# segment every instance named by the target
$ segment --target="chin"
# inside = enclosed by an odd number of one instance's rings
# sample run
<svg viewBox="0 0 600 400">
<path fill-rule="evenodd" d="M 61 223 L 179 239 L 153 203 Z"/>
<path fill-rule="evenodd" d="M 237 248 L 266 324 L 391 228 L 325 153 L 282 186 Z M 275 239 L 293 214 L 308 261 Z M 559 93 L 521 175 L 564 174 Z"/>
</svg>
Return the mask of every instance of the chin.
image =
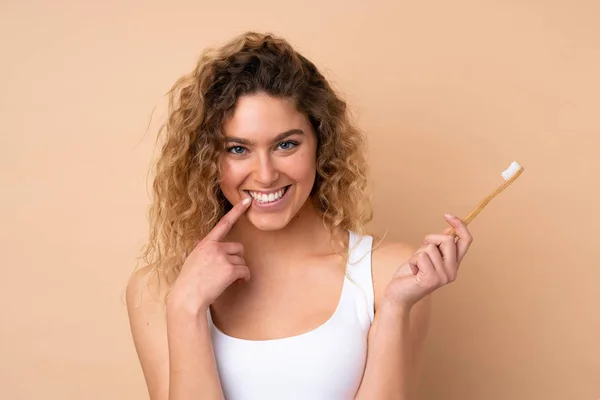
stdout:
<svg viewBox="0 0 600 400">
<path fill-rule="evenodd" d="M 277 231 L 285 228 L 289 224 L 290 219 L 285 216 L 281 215 L 277 215 L 267 216 L 263 215 L 259 216 L 249 213 L 247 216 L 248 221 L 255 227 L 259 230 L 267 232 L 270 231 Z"/>
</svg>

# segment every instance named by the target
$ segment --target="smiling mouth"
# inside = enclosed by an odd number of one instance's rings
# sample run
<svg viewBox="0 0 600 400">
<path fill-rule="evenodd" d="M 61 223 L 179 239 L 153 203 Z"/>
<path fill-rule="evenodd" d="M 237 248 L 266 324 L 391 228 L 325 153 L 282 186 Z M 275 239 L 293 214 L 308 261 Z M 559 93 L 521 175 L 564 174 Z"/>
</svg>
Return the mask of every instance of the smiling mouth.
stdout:
<svg viewBox="0 0 600 400">
<path fill-rule="evenodd" d="M 247 190 L 243 190 L 250 195 L 253 199 L 261 204 L 266 204 L 273 203 L 281 199 L 287 192 L 292 185 L 288 185 L 276 191 L 266 193 L 258 192 Z"/>
</svg>

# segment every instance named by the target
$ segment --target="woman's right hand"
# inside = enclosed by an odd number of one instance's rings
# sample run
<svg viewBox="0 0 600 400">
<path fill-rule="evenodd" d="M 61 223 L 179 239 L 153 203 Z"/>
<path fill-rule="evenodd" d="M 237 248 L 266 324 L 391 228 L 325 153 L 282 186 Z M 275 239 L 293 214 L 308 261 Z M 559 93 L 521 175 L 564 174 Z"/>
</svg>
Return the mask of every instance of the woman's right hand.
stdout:
<svg viewBox="0 0 600 400">
<path fill-rule="evenodd" d="M 186 259 L 169 295 L 167 308 L 183 310 L 195 314 L 203 312 L 222 294 L 225 289 L 238 279 L 242 279 L 246 281 L 250 280 L 250 272 L 243 257 L 244 251 L 242 243 L 232 242 L 221 242 L 238 219 L 245 213 L 252 201 L 252 197 L 248 197 L 239 202 L 226 214 L 222 218 L 203 240 L 199 242 Z"/>
</svg>

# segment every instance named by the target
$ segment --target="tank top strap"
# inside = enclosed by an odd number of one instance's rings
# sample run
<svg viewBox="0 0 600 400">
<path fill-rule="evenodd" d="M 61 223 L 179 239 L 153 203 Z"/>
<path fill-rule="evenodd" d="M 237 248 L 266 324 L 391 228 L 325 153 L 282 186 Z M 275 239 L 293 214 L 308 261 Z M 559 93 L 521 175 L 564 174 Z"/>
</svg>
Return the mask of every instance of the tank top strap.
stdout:
<svg viewBox="0 0 600 400">
<path fill-rule="evenodd" d="M 371 324 L 374 319 L 374 294 L 371 261 L 371 256 L 373 237 L 369 235 L 362 236 L 353 231 L 349 231 L 349 245 L 348 254 L 347 273 L 353 282 L 360 290 L 366 302 L 367 309 Z"/>
</svg>

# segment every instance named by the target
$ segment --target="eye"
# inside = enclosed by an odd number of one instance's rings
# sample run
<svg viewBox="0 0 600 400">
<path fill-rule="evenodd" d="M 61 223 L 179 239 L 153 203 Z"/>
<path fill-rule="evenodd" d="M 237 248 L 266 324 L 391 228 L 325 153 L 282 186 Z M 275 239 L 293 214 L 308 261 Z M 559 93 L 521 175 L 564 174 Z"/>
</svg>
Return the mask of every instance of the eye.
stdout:
<svg viewBox="0 0 600 400">
<path fill-rule="evenodd" d="M 294 141 L 287 141 L 280 143 L 279 146 L 282 150 L 288 150 L 298 145 L 298 142 Z"/>
<path fill-rule="evenodd" d="M 240 146 L 234 146 L 227 148 L 227 152 L 238 155 L 244 154 L 242 153 L 246 150 L 244 147 Z"/>
</svg>

